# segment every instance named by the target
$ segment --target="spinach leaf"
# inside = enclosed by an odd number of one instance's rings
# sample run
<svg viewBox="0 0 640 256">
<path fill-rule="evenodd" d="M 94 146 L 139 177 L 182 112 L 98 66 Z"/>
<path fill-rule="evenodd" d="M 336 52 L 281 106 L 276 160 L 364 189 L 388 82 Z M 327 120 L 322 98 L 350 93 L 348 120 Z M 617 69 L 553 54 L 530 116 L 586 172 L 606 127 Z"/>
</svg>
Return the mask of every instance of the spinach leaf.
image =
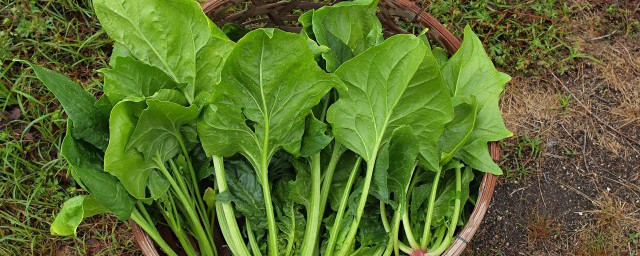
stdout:
<svg viewBox="0 0 640 256">
<path fill-rule="evenodd" d="M 509 76 L 496 70 L 493 64 L 483 48 L 480 40 L 471 30 L 469 26 L 465 27 L 463 44 L 458 51 L 449 60 L 442 69 L 445 79 L 456 105 L 465 101 L 471 96 L 476 98 L 478 111 L 473 130 L 467 141 L 467 145 L 463 146 L 456 156 L 475 169 L 496 174 L 502 174 L 501 170 L 492 160 L 487 151 L 487 142 L 500 140 L 513 135 L 506 128 L 498 104 L 500 95 L 506 83 L 510 80 Z"/>
<path fill-rule="evenodd" d="M 374 47 L 341 66 L 335 73 L 346 83 L 348 90 L 339 90 L 340 99 L 329 108 L 327 119 L 332 126 L 336 140 L 361 156 L 370 164 L 375 158 L 380 146 L 389 141 L 391 132 L 398 126 L 409 125 L 418 138 L 421 158 L 426 166 L 435 169 L 439 167 L 439 154 L 437 148 L 437 142 L 446 122 L 450 121 L 453 111 L 450 100 L 447 96 L 441 76 L 434 59 L 427 47 L 417 37 L 406 35 L 398 35 L 388 39 L 378 46 Z"/>
<path fill-rule="evenodd" d="M 74 123 L 73 134 L 74 138 L 85 141 L 101 150 L 105 150 L 108 143 L 108 119 L 96 105 L 96 98 L 92 95 L 84 90 L 81 86 L 65 76 L 41 66 L 24 61 L 20 61 L 31 66 L 38 79 L 53 93 L 64 108 L 70 119 Z"/>
<path fill-rule="evenodd" d="M 69 199 L 63 204 L 60 211 L 52 223 L 50 229 L 51 234 L 65 236 L 77 235 L 76 230 L 83 219 L 90 217 L 94 215 L 107 212 L 107 211 L 92 195 L 80 195 Z"/>
<path fill-rule="evenodd" d="M 326 61 L 326 66 L 328 71 L 332 72 L 345 62 L 363 52 L 369 48 L 378 44 L 382 41 L 382 27 L 380 22 L 375 15 L 377 8 L 377 0 L 358 0 L 354 1 L 347 1 L 338 3 L 331 6 L 326 6 L 302 16 L 301 20 L 307 32 L 309 16 L 311 16 L 311 27 L 316 41 L 321 45 L 328 46 L 331 50 L 321 55 Z"/>
<path fill-rule="evenodd" d="M 75 175 L 89 192 L 106 208 L 120 219 L 124 220 L 128 219 L 133 209 L 135 201 L 127 192 L 124 186 L 119 182 L 117 178 L 104 171 L 103 168 L 102 151 L 83 141 L 74 139 L 73 132 L 73 122 L 69 120 L 67 126 L 67 136 L 63 139 L 61 152 L 72 168 Z"/>
<path fill-rule="evenodd" d="M 140 199 L 147 198 L 145 190 L 147 186 L 147 182 L 153 165 L 145 160 L 143 154 L 136 150 L 127 148 L 127 146 L 135 129 L 140 114 L 146 106 L 143 102 L 121 101 L 112 110 L 109 123 L 110 129 L 110 141 L 104 156 L 104 167 L 106 171 L 118 178 L 130 194 L 134 197 Z"/>
<path fill-rule="evenodd" d="M 137 1 L 109 0 L 97 0 L 93 2 L 96 14 L 107 34 L 118 43 L 124 45 L 130 54 L 140 61 L 164 71 L 172 80 L 184 88 L 185 96 L 191 103 L 194 99 L 197 86 L 198 71 L 210 62 L 197 61 L 197 55 L 204 47 L 209 53 L 214 46 L 210 42 L 214 37 L 218 40 L 227 40 L 222 31 L 209 20 L 196 2 L 188 0 L 153 0 L 141 2 Z"/>
<path fill-rule="evenodd" d="M 140 101 L 152 95 L 161 89 L 174 89 L 179 85 L 158 68 L 145 64 L 131 57 L 123 57 L 117 56 L 117 63 L 110 69 L 104 69 L 100 71 L 104 74 L 104 91 L 114 105 L 122 100 L 127 99 L 134 101 Z"/>
<path fill-rule="evenodd" d="M 199 112 L 196 106 L 185 107 L 175 103 L 156 100 L 147 100 L 147 108 L 142 111 L 135 129 L 131 137 L 127 146 L 129 148 L 134 148 L 143 154 L 146 159 L 150 160 L 159 157 L 163 162 L 174 157 L 184 149 L 186 150 L 183 137 L 181 133 L 181 128 L 185 123 L 195 122 Z"/>
</svg>

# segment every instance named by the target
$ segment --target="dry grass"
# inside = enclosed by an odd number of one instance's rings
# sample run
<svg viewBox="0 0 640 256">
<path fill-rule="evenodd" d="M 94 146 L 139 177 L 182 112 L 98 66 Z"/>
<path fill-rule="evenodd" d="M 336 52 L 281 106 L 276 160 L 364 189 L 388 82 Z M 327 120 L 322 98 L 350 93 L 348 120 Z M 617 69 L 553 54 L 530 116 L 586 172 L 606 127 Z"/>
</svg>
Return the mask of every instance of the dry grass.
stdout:
<svg viewBox="0 0 640 256">
<path fill-rule="evenodd" d="M 576 255 L 584 256 L 589 255 L 601 256 L 610 255 L 629 255 L 631 253 L 640 251 L 640 244 L 637 238 L 632 237 L 640 232 L 640 208 L 632 203 L 626 202 L 622 199 L 605 192 L 601 198 L 593 201 L 596 210 L 586 212 L 593 216 L 593 221 L 587 225 L 576 234 Z"/>
</svg>

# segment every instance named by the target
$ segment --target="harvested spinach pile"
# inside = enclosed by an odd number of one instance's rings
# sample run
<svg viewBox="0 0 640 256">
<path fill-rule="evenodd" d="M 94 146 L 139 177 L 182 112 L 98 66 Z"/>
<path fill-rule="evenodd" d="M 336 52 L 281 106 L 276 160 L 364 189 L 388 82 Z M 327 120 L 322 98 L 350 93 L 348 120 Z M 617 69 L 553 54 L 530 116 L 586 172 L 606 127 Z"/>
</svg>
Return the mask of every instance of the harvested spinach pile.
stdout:
<svg viewBox="0 0 640 256">
<path fill-rule="evenodd" d="M 296 34 L 274 29 L 248 30 L 232 24 L 218 29 L 192 0 L 111 1 L 94 0 L 94 8 L 105 31 L 115 41 L 109 67 L 99 71 L 104 77 L 104 94 L 98 100 L 70 79 L 37 65 L 31 65 L 36 75 L 58 98 L 69 117 L 61 154 L 69 161 L 71 175 L 88 194 L 68 199 L 51 225 L 52 234 L 74 235 L 82 219 L 100 213 L 112 213 L 122 220 L 131 219 L 144 229 L 166 254 L 177 255 L 176 247 L 188 255 L 217 255 L 223 246 L 214 244 L 214 230 L 220 228 L 226 247 L 235 255 L 382 255 L 419 252 L 438 256 L 452 243 L 458 227 L 464 226 L 477 196 L 477 186 L 484 172 L 502 174 L 490 157 L 486 143 L 511 136 L 502 119 L 497 102 L 509 76 L 496 70 L 476 35 L 467 26 L 462 47 L 450 59 L 443 49 L 430 46 L 424 34 L 383 37 L 382 27 L 376 16 L 376 0 L 343 2 L 304 13 L 299 20 L 303 32 Z M 169 227 L 179 245 L 172 247 L 160 236 L 157 226 Z"/>
</svg>

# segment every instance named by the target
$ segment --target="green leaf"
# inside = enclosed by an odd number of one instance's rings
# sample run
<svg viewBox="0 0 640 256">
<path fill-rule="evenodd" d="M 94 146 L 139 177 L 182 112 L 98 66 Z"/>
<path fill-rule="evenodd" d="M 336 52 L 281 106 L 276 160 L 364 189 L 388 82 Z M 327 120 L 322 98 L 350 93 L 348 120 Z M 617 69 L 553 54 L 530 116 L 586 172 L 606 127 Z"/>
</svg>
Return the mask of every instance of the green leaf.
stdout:
<svg viewBox="0 0 640 256">
<path fill-rule="evenodd" d="M 457 157 L 464 161 L 464 163 L 470 166 L 474 169 L 484 172 L 491 173 L 497 175 L 502 175 L 502 171 L 498 165 L 493 161 L 490 155 L 488 150 L 488 146 L 487 142 L 481 139 L 470 142 L 466 145 L 457 153 Z"/>
<path fill-rule="evenodd" d="M 169 181 L 165 178 L 157 171 L 151 171 L 149 177 L 148 182 L 148 186 L 150 194 L 152 199 L 158 199 L 164 197 L 167 193 L 170 187 L 170 185 Z"/>
<path fill-rule="evenodd" d="M 165 161 L 176 155 L 181 151 L 181 145 L 184 141 L 181 132 L 181 127 L 187 123 L 195 122 L 199 112 L 196 106 L 185 107 L 176 103 L 156 100 L 147 100 L 147 108 L 141 112 L 138 122 L 127 146 L 129 148 L 134 148 L 143 154 L 146 160 L 153 159 L 159 155 L 161 160 Z"/>
<path fill-rule="evenodd" d="M 280 254 L 286 256 L 291 255 L 295 255 L 293 252 L 298 249 L 303 240 L 305 230 L 306 222 L 304 215 L 300 212 L 300 208 L 291 203 L 287 203 L 283 208 L 283 215 L 279 216 L 278 227 L 281 232 L 280 235 L 282 241 L 286 241 L 286 244 L 282 243 L 280 248 L 285 248 L 285 251 Z M 291 243 L 291 249 L 285 247 Z"/>
<path fill-rule="evenodd" d="M 141 101 L 157 92 L 159 89 L 174 89 L 179 85 L 175 82 L 161 70 L 155 67 L 143 63 L 131 57 L 117 57 L 117 63 L 113 68 L 100 70 L 104 75 L 104 91 L 114 105 L 125 99 L 136 101 Z"/>
<path fill-rule="evenodd" d="M 328 126 L 323 122 L 319 120 L 312 115 L 309 115 L 306 119 L 305 131 L 302 139 L 302 143 L 300 151 L 300 156 L 304 157 L 308 157 L 313 155 L 319 152 L 327 146 L 334 138 L 327 134 Z"/>
<path fill-rule="evenodd" d="M 184 86 L 187 99 L 191 102 L 195 96 L 197 72 L 202 65 L 197 62 L 196 58 L 199 51 L 209 44 L 211 37 L 220 38 L 223 34 L 206 16 L 195 1 L 187 0 L 151 0 L 142 2 L 138 1 L 110 0 L 95 0 L 93 3 L 96 14 L 102 26 L 110 37 L 116 42 L 125 46 L 132 56 L 145 63 L 158 68 L 166 73 L 173 81 Z"/>
<path fill-rule="evenodd" d="M 231 197 L 231 200 L 234 204 L 234 208 L 244 216 L 249 219 L 252 225 L 264 225 L 266 228 L 265 204 L 261 185 L 252 167 L 246 160 L 225 159 L 226 178 Z"/>
<path fill-rule="evenodd" d="M 449 56 L 446 50 L 440 47 L 433 47 L 432 50 L 434 56 L 438 63 L 438 65 L 441 69 L 446 64 L 449 59 Z"/>
<path fill-rule="evenodd" d="M 136 150 L 127 148 L 129 142 L 138 122 L 138 118 L 145 106 L 143 102 L 121 101 L 112 110 L 109 123 L 110 127 L 110 142 L 106 150 L 104 158 L 104 165 L 105 171 L 118 178 L 122 184 L 132 196 L 138 199 L 147 198 L 145 189 L 146 189 L 150 173 L 153 166 L 145 161 L 143 154 Z"/>
<path fill-rule="evenodd" d="M 481 41 L 471 30 L 468 25 L 464 32 L 464 39 L 461 48 L 449 60 L 443 68 L 443 74 L 453 96 L 453 100 L 456 105 L 467 100 L 471 96 L 476 97 L 478 111 L 473 131 L 469 137 L 468 142 L 457 155 L 464 162 L 481 171 L 495 173 L 502 173 L 489 156 L 486 145 L 487 141 L 497 141 L 513 135 L 506 128 L 498 104 L 500 95 L 506 84 L 511 78 L 507 75 L 496 70 L 493 64 L 483 48 Z"/>
<path fill-rule="evenodd" d="M 335 73 L 345 82 L 348 91 L 339 89 L 340 99 L 330 107 L 327 114 L 327 119 L 332 126 L 336 140 L 361 156 L 369 163 L 374 159 L 380 146 L 388 142 L 394 129 L 403 125 L 410 126 L 418 139 L 421 158 L 426 165 L 434 169 L 439 166 L 439 153 L 437 149 L 437 142 L 444 128 L 444 124 L 451 119 L 453 110 L 435 60 L 426 45 L 417 37 L 410 35 L 397 35 L 388 39 L 381 44 L 373 47 L 342 65 Z"/>
<path fill-rule="evenodd" d="M 378 207 L 372 207 L 366 210 L 367 214 L 363 215 L 361 223 L 358 231 L 357 240 L 360 244 L 361 247 L 375 247 L 385 245 L 389 237 L 382 224 L 381 223 L 381 215 Z"/>
<path fill-rule="evenodd" d="M 458 151 L 461 147 L 465 145 L 473 130 L 476 121 L 477 107 L 477 102 L 475 97 L 471 96 L 464 102 L 462 102 L 454 108 L 454 119 L 445 126 L 445 130 L 439 141 L 440 146 L 442 149 L 442 163 L 447 164 Z"/>
<path fill-rule="evenodd" d="M 131 56 L 131 54 L 124 45 L 120 44 L 121 43 L 114 42 L 112 49 L 112 51 L 109 62 L 109 66 L 114 67 L 117 65 L 117 61 L 119 57 L 127 57 Z"/>
<path fill-rule="evenodd" d="M 31 66 L 38 79 L 53 93 L 64 108 L 69 117 L 74 122 L 73 137 L 90 143 L 99 149 L 103 150 L 107 147 L 108 141 L 108 119 L 96 105 L 96 98 L 85 90 L 78 84 L 72 81 L 70 78 L 38 65 L 24 61 L 20 61 Z"/>
<path fill-rule="evenodd" d="M 196 60 L 197 70 L 197 76 L 194 94 L 195 94 L 196 102 L 199 106 L 204 105 L 212 92 L 214 85 L 217 85 L 221 80 L 221 74 L 224 63 L 234 47 L 235 43 L 229 40 L 216 37 L 212 37 L 206 45 L 198 52 Z"/>
<path fill-rule="evenodd" d="M 94 105 L 99 109 L 104 116 L 109 116 L 113 106 L 110 101 L 107 95 L 102 95 L 96 102 Z"/>
<path fill-rule="evenodd" d="M 389 153 L 389 160 L 388 177 L 389 175 L 388 184 L 389 191 L 393 193 L 394 197 L 394 201 L 398 204 L 406 201 L 407 191 L 414 169 L 416 165 L 416 161 L 419 151 L 418 143 L 416 143 L 417 139 L 410 126 L 402 126 L 395 129 L 390 142 Z"/>
<path fill-rule="evenodd" d="M 383 40 L 382 33 L 382 26 L 375 14 L 377 9 L 377 0 L 357 0 L 355 1 L 347 1 L 338 3 L 331 6 L 325 6 L 307 15 L 311 16 L 313 34 L 320 45 L 328 46 L 331 50 L 323 55 L 327 65 L 327 70 L 331 72 L 335 71 L 340 65 L 371 47 L 378 44 Z M 308 21 L 309 17 L 305 16 L 301 18 L 304 26 Z"/>
<path fill-rule="evenodd" d="M 94 196 L 96 200 L 111 212 L 115 214 L 119 219 L 124 220 L 128 219 L 134 207 L 134 200 L 127 192 L 123 185 L 113 176 L 103 170 L 102 152 L 91 145 L 83 141 L 74 139 L 72 134 L 73 128 L 73 124 L 70 120 L 68 123 L 67 134 L 63 140 L 61 152 L 72 168 L 76 176 L 90 193 Z"/>
<path fill-rule="evenodd" d="M 311 204 L 310 198 L 311 196 L 311 186 L 312 188 L 311 179 L 310 167 L 307 163 L 303 163 L 302 161 L 293 159 L 292 163 L 296 171 L 296 176 L 295 180 L 288 182 L 289 191 L 289 200 L 295 203 L 303 205 L 308 209 L 310 208 Z"/>
<path fill-rule="evenodd" d="M 328 201 L 330 206 L 332 210 L 337 211 L 341 200 L 343 192 L 346 186 L 347 182 L 356 162 L 357 158 L 352 152 L 345 152 L 339 161 L 335 170 L 329 191 Z"/>
<path fill-rule="evenodd" d="M 339 82 L 335 77 L 322 71 L 313 60 L 313 56 L 302 36 L 277 30 L 259 29 L 249 33 L 239 41 L 227 59 L 222 72 L 222 82 L 216 87 L 210 105 L 206 106 L 198 124 L 198 134 L 208 155 L 230 156 L 239 152 L 246 156 L 254 166 L 259 166 L 264 154 L 270 158 L 280 147 L 293 154 L 298 154 L 304 129 L 305 118 L 330 88 Z"/>
<path fill-rule="evenodd" d="M 445 187 L 441 190 L 439 189 L 434 205 L 433 218 L 433 222 L 436 226 L 444 223 L 445 218 L 450 218 L 454 208 L 454 202 L 456 198 L 455 181 L 455 175 L 449 175 L 449 177 Z M 465 168 L 461 178 L 461 183 L 463 190 L 461 194 L 461 202 L 465 202 L 468 198 L 469 194 L 469 185 L 471 181 L 473 181 L 474 177 L 473 173 L 470 168 Z M 449 172 L 452 174 L 454 172 Z"/>
<path fill-rule="evenodd" d="M 107 212 L 107 211 L 92 195 L 80 195 L 69 199 L 63 204 L 60 211 L 56 216 L 50 227 L 50 233 L 54 235 L 67 236 L 77 236 L 76 230 L 83 219 L 90 217 L 94 215 Z"/>
</svg>

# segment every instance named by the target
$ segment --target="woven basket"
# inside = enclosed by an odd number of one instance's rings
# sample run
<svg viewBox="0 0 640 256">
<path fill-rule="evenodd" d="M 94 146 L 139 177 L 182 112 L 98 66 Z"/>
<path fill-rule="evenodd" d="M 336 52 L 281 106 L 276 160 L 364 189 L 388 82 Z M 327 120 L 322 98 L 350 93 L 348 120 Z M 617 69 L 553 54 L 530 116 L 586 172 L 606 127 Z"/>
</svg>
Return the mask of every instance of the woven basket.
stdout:
<svg viewBox="0 0 640 256">
<path fill-rule="evenodd" d="M 293 32 L 299 32 L 300 28 L 296 21 L 302 11 L 319 8 L 329 3 L 323 3 L 295 0 L 274 2 L 269 0 L 253 0 L 249 2 L 245 0 L 212 0 L 201 4 L 204 11 L 217 25 L 221 26 L 228 23 L 233 23 L 250 28 L 263 27 L 271 27 Z M 425 12 L 426 7 L 420 7 L 408 0 L 379 0 L 379 8 L 378 17 L 383 25 L 386 35 L 405 33 L 410 33 L 398 26 L 399 22 L 415 25 L 420 29 L 427 28 L 429 38 L 442 46 L 450 54 L 456 53 L 462 42 L 450 32 L 437 20 Z M 460 255 L 474 235 L 480 224 L 489 206 L 496 182 L 496 176 L 486 173 L 481 181 L 476 205 L 467 223 L 459 232 L 455 240 L 451 245 L 442 255 L 453 256 Z M 135 241 L 145 256 L 157 256 L 162 255 L 156 247 L 152 239 L 138 226 L 130 220 Z M 500 155 L 500 150 L 498 142 L 492 142 L 488 144 L 492 160 L 497 161 Z M 230 255 L 229 251 L 224 249 L 220 233 L 215 240 L 220 255 Z M 170 244 L 172 240 L 170 232 L 164 232 L 163 236 Z"/>
</svg>

